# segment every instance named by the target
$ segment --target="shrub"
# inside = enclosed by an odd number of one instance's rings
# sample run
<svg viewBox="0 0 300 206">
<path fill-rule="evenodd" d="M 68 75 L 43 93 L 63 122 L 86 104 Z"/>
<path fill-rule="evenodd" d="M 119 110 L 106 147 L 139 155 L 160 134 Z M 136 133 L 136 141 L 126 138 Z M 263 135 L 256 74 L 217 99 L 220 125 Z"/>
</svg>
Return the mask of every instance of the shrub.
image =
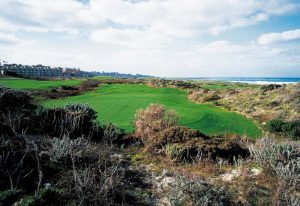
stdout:
<svg viewBox="0 0 300 206">
<path fill-rule="evenodd" d="M 81 158 L 90 156 L 88 155 L 92 153 L 93 153 L 95 149 L 94 148 L 86 139 L 80 138 L 73 140 L 66 136 L 62 137 L 64 138 L 54 138 L 50 140 L 50 144 L 51 146 L 48 151 L 50 158 L 51 161 L 69 163 L 71 162 L 71 158 Z"/>
<path fill-rule="evenodd" d="M 3 87 L 0 87 L 0 110 L 3 114 L 7 115 L 10 113 L 11 115 L 15 114 L 16 116 L 17 114 L 24 115 L 29 115 L 32 111 L 36 109 L 36 105 L 33 103 L 33 99 L 29 92 L 20 90 L 11 89 Z"/>
<path fill-rule="evenodd" d="M 124 130 L 117 127 L 114 124 L 110 123 L 108 124 L 103 126 L 103 140 L 104 140 L 106 144 L 123 144 L 123 137 L 125 136 L 125 132 Z"/>
<path fill-rule="evenodd" d="M 60 87 L 62 88 L 60 89 L 67 90 L 78 90 L 78 87 L 74 86 L 64 85 Z M 55 91 L 54 90 L 54 92 L 55 92 Z"/>
<path fill-rule="evenodd" d="M 248 150 L 241 142 L 239 138 L 232 138 L 220 137 L 216 136 L 212 137 L 207 136 L 196 130 L 195 130 L 180 126 L 173 126 L 155 135 L 149 140 L 145 146 L 148 151 L 154 153 L 163 153 L 170 157 L 171 159 L 175 159 L 177 161 L 186 161 L 201 160 L 201 158 L 210 158 L 211 160 L 215 160 L 218 158 L 226 159 L 232 162 L 235 158 L 242 157 L 247 157 L 249 154 Z"/>
<path fill-rule="evenodd" d="M 219 95 L 215 94 L 207 94 L 203 99 L 204 102 L 208 102 L 215 101 L 221 99 L 221 97 Z"/>
<path fill-rule="evenodd" d="M 273 133 L 281 133 L 293 139 L 300 139 L 300 120 L 298 120 L 287 122 L 283 120 L 279 119 L 275 119 L 268 122 L 266 127 L 267 127 L 268 130 Z"/>
<path fill-rule="evenodd" d="M 30 192 L 33 190 L 39 190 L 41 178 L 40 163 L 41 158 L 39 155 L 39 149 L 35 141 L 39 141 L 37 137 L 35 140 L 30 139 L 30 137 L 20 136 L 6 138 L 6 137 L 0 138 L 0 152 L 1 150 L 0 159 L 0 190 L 11 189 L 22 189 L 23 191 Z"/>
<path fill-rule="evenodd" d="M 14 132 L 21 132 L 22 128 L 21 127 L 22 122 L 25 123 L 23 122 L 29 121 L 30 117 L 34 114 L 34 112 L 37 107 L 33 102 L 33 99 L 29 92 L 24 91 L 20 90 L 11 89 L 3 87 L 0 87 L 0 124 L 4 125 L 8 125 Z M 23 129 L 26 129 L 26 125 L 24 126 L 25 128 Z"/>
<path fill-rule="evenodd" d="M 249 147 L 252 157 L 268 172 L 272 174 L 276 174 L 277 170 L 276 171 L 277 166 L 281 165 L 280 167 L 283 165 L 288 165 L 292 160 L 296 160 L 300 158 L 300 154 L 299 152 L 300 146 L 296 144 L 288 143 L 278 143 L 274 140 L 270 138 L 262 138 L 258 140 L 257 140 L 256 144 Z"/>
<path fill-rule="evenodd" d="M 235 160 L 242 157 L 243 158 L 249 155 L 248 149 L 242 145 L 240 143 L 239 139 L 231 139 L 223 137 L 212 137 L 208 139 L 195 138 L 185 142 L 172 144 L 167 144 L 164 148 L 163 146 L 163 150 L 167 155 L 169 154 L 171 158 L 177 161 L 198 161 L 204 159 L 202 158 L 207 158 L 214 161 L 218 159 L 225 159 L 232 163 Z"/>
<path fill-rule="evenodd" d="M 52 149 L 50 149 L 51 159 L 67 165 L 62 168 L 61 175 L 57 183 L 58 188 L 62 190 L 67 203 L 72 203 L 75 205 L 118 205 L 122 203 L 125 189 L 124 185 L 125 171 L 120 158 L 113 157 L 113 148 L 109 147 L 105 145 L 93 144 L 83 139 L 72 140 L 69 138 L 59 139 L 52 140 Z"/>
<path fill-rule="evenodd" d="M 164 130 L 165 129 L 176 125 L 178 120 L 178 118 L 177 114 L 173 111 L 166 111 L 163 105 L 154 104 L 150 104 L 146 109 L 141 109 L 136 112 L 134 124 L 135 126 L 135 134 L 139 137 L 145 142 L 147 141 L 157 133 Z"/>
<path fill-rule="evenodd" d="M 285 123 L 285 121 L 281 119 L 276 119 L 269 121 L 267 124 L 267 129 L 271 132 L 273 133 L 278 132 L 283 132 L 283 126 Z"/>
<path fill-rule="evenodd" d="M 80 138 L 73 140 L 68 137 L 48 139 L 42 137 L 18 136 L 16 137 L 4 138 L 0 139 L 0 206 L 2 201 L 8 205 L 18 202 L 21 205 L 42 205 L 46 204 L 63 205 L 122 205 L 123 202 L 119 198 L 124 196 L 124 169 L 121 158 L 113 156 L 113 148 L 104 145 L 92 143 L 84 139 Z"/>
<path fill-rule="evenodd" d="M 220 187 L 212 186 L 202 179 L 198 178 L 189 178 L 185 176 L 180 175 L 176 175 L 175 180 L 170 183 L 169 187 L 166 188 L 164 192 L 166 193 L 167 199 L 170 204 L 175 206 L 184 205 L 206 206 L 213 205 L 217 206 L 228 205 L 233 205 L 231 195 L 227 193 L 225 187 Z"/>
<path fill-rule="evenodd" d="M 41 112 L 35 121 L 41 125 L 40 130 L 41 133 L 48 134 L 51 136 L 57 136 L 61 137 L 66 135 L 72 138 L 82 137 L 83 136 L 97 142 L 101 138 L 102 128 L 97 125 L 96 118 L 96 113 L 89 105 L 85 104 L 68 104 L 62 108 L 53 108 L 47 109 Z"/>
<path fill-rule="evenodd" d="M 269 84 L 267 85 L 262 85 L 260 88 L 261 91 L 266 92 L 266 91 L 270 91 L 281 88 L 282 86 L 283 85 L 273 84 Z"/>
<path fill-rule="evenodd" d="M 252 156 L 261 167 L 268 173 L 278 178 L 279 184 L 278 188 L 279 200 L 282 205 L 293 205 L 291 204 L 300 200 L 297 198 L 297 194 L 299 194 L 300 182 L 300 152 L 299 154 L 300 147 L 299 143 L 277 143 L 274 139 L 266 138 L 262 138 L 257 141 L 255 145 L 251 145 L 249 148 Z"/>
<path fill-rule="evenodd" d="M 70 103 L 66 105 L 65 106 L 64 108 L 68 111 L 72 113 L 78 114 L 82 115 L 87 116 L 92 120 L 95 120 L 97 117 L 97 112 L 91 107 L 87 104 L 77 104 L 79 103 L 72 104 Z"/>
<path fill-rule="evenodd" d="M 84 81 L 80 84 L 80 87 L 85 90 L 88 89 L 98 87 L 98 85 L 102 82 L 99 80 L 93 79 L 89 79 Z"/>
<path fill-rule="evenodd" d="M 182 143 L 194 138 L 208 138 L 207 136 L 201 133 L 197 130 L 190 129 L 186 127 L 180 126 L 173 126 L 171 127 L 166 129 L 162 131 L 157 133 L 151 137 L 147 143 L 146 148 L 149 150 L 159 150 L 169 144 Z"/>
</svg>

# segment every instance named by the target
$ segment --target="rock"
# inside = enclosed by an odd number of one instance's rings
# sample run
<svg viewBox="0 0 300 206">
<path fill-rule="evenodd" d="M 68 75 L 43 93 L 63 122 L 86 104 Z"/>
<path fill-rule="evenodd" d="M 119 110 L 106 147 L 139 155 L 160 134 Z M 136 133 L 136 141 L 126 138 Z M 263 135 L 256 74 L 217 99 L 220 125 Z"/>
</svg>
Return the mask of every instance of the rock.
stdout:
<svg viewBox="0 0 300 206">
<path fill-rule="evenodd" d="M 262 169 L 260 168 L 252 168 L 250 171 L 250 176 L 257 176 L 262 173 Z"/>
<path fill-rule="evenodd" d="M 221 174 L 221 179 L 224 181 L 230 182 L 234 179 L 235 179 L 241 175 L 241 170 L 239 169 L 235 169 L 231 171 L 222 175 Z"/>
</svg>

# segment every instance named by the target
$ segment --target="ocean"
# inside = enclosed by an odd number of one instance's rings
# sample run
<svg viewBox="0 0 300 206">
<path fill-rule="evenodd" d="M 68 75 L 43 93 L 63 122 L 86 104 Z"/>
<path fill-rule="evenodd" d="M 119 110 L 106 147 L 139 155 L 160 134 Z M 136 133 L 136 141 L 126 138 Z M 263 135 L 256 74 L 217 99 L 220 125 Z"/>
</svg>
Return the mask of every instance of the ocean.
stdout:
<svg viewBox="0 0 300 206">
<path fill-rule="evenodd" d="M 300 77 L 294 78 L 285 78 L 287 77 L 282 78 L 278 77 L 274 78 L 264 77 L 212 77 L 194 78 L 190 77 L 192 78 L 177 78 L 175 79 L 188 80 L 200 80 L 213 81 L 232 82 L 236 82 L 254 84 L 295 84 L 299 82 L 300 82 Z"/>
</svg>

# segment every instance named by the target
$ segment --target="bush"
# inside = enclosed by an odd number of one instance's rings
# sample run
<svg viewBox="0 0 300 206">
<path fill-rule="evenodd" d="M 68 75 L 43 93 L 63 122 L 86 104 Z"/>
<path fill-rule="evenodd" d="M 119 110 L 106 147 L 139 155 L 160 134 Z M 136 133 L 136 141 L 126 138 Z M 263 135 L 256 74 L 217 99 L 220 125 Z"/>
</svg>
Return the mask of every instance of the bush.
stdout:
<svg viewBox="0 0 300 206">
<path fill-rule="evenodd" d="M 208 102 L 215 101 L 221 99 L 221 97 L 219 95 L 215 94 L 207 94 L 203 99 L 204 102 Z"/>
<path fill-rule="evenodd" d="M 124 143 L 123 138 L 125 136 L 125 132 L 124 130 L 117 127 L 111 123 L 108 124 L 103 126 L 103 140 L 104 140 L 106 144 L 110 144 L 110 145 L 114 144 L 118 144 L 120 145 Z"/>
<path fill-rule="evenodd" d="M 196 138 L 203 138 L 207 139 L 208 137 L 197 130 L 190 129 L 186 127 L 180 126 L 173 126 L 162 131 L 153 136 L 147 143 L 146 147 L 152 150 L 155 149 L 160 149 L 168 144 L 181 143 L 183 143 L 191 139 Z"/>
<path fill-rule="evenodd" d="M 300 120 L 298 120 L 287 122 L 283 120 L 279 119 L 275 119 L 268 122 L 266 127 L 268 131 L 272 132 L 273 133 L 280 133 L 289 137 L 296 140 L 299 139 L 300 139 Z"/>
<path fill-rule="evenodd" d="M 98 85 L 102 82 L 99 80 L 93 79 L 89 79 L 84 81 L 80 84 L 80 87 L 85 90 L 88 89 L 98 87 Z"/>
<path fill-rule="evenodd" d="M 39 190 L 40 175 L 40 171 L 39 169 L 41 165 L 40 163 L 41 159 L 39 155 L 39 149 L 35 141 L 40 141 L 36 137 L 34 141 L 31 137 L 19 136 L 14 137 L 8 137 L 10 138 L 2 137 L 0 140 L 0 152 L 1 150 L 0 159 L 0 190 L 11 189 L 21 189 L 26 192 L 31 192 L 35 190 Z"/>
<path fill-rule="evenodd" d="M 37 129 L 41 132 L 40 133 L 58 137 L 69 136 L 72 138 L 76 138 L 84 136 L 84 137 L 89 138 L 94 141 L 99 141 L 101 138 L 103 130 L 98 124 L 96 121 L 96 113 L 89 105 L 85 104 L 68 104 L 62 108 L 55 108 L 47 109 L 39 113 L 35 122 L 39 122 L 40 128 Z"/>
<path fill-rule="evenodd" d="M 244 158 L 248 156 L 249 154 L 248 148 L 243 144 L 240 138 L 234 138 L 220 137 L 216 136 L 212 137 L 207 136 L 196 130 L 195 130 L 180 126 L 173 126 L 155 134 L 145 142 L 145 147 L 148 152 L 155 154 L 164 154 L 173 159 L 177 161 L 200 161 L 203 157 L 214 161 L 220 158 L 222 159 L 226 159 L 231 162 L 240 157 Z"/>
<path fill-rule="evenodd" d="M 271 174 L 275 174 L 278 172 L 276 169 L 278 165 L 285 165 L 289 164 L 290 161 L 299 159 L 300 157 L 300 152 L 299 154 L 300 145 L 290 143 L 279 143 L 275 142 L 275 140 L 268 138 L 260 138 L 256 143 L 256 144 L 249 147 L 252 156 L 265 170 Z"/>
<path fill-rule="evenodd" d="M 20 90 L 11 89 L 3 87 L 0 87 L 0 109 L 1 113 L 5 114 L 12 113 L 10 114 L 15 114 L 22 113 L 23 115 L 27 115 L 31 113 L 36 107 L 37 106 L 33 103 L 33 99 L 29 92 Z"/>
<path fill-rule="evenodd" d="M 60 87 L 62 88 L 60 89 L 67 90 L 78 90 L 78 87 L 74 86 L 64 85 Z M 52 89 L 52 91 L 53 91 L 53 90 Z M 54 91 L 55 93 L 55 90 Z"/>
<path fill-rule="evenodd" d="M 281 203 L 280 205 L 292 205 L 300 200 L 297 196 L 300 191 L 300 152 L 299 154 L 300 147 L 300 143 L 277 143 L 274 139 L 266 138 L 262 138 L 257 141 L 256 144 L 249 147 L 252 156 L 261 167 L 269 174 L 278 178 L 279 184 L 278 189 L 279 199 Z"/>
<path fill-rule="evenodd" d="M 50 144 L 51 146 L 48 152 L 51 161 L 65 163 L 70 163 L 72 158 L 78 158 L 76 159 L 89 157 L 95 150 L 95 146 L 94 148 L 86 139 L 80 138 L 73 140 L 66 136 L 62 137 L 64 138 L 54 138 L 50 140 Z"/>
<path fill-rule="evenodd" d="M 135 126 L 135 134 L 142 139 L 144 143 L 148 141 L 151 138 L 157 133 L 176 125 L 177 124 L 178 118 L 177 114 L 173 111 L 166 111 L 163 105 L 154 104 L 150 104 L 146 109 L 141 109 L 136 112 L 134 124 Z"/>
<path fill-rule="evenodd" d="M 249 155 L 248 149 L 242 145 L 239 138 L 232 139 L 234 138 L 218 137 L 210 137 L 203 134 L 196 130 L 193 130 L 185 127 L 179 126 L 174 126 L 157 134 L 148 141 L 146 147 L 149 152 L 156 153 L 162 153 L 162 152 L 171 158 L 177 161 L 186 161 L 201 160 L 201 158 L 210 158 L 211 160 L 215 160 L 218 158 L 226 159 L 232 161 L 236 158 L 241 157 L 245 157 Z"/>
<path fill-rule="evenodd" d="M 91 107 L 87 104 L 72 104 L 68 103 L 70 104 L 65 105 L 65 107 L 64 107 L 68 112 L 77 114 L 85 116 L 87 116 L 92 120 L 96 120 L 97 116 L 97 112 Z"/>
<path fill-rule="evenodd" d="M 22 123 L 24 123 L 29 120 L 32 115 L 34 115 L 34 113 L 37 107 L 33 102 L 33 99 L 29 92 L 24 91 L 20 90 L 11 89 L 3 87 L 0 87 L 0 125 L 6 125 L 10 127 L 14 132 L 22 132 Z M 25 124 L 24 129 L 26 129 L 27 124 Z M 0 130 L 0 136 L 1 134 L 2 130 L 1 132 Z"/>
<path fill-rule="evenodd" d="M 119 157 L 112 155 L 114 153 L 113 148 L 106 145 L 96 144 L 90 142 L 85 139 L 80 138 L 73 140 L 68 137 L 48 139 L 43 137 L 21 135 L 14 137 L 0 139 L 0 201 L 9 205 L 17 202 L 21 205 L 107 205 L 122 205 L 122 199 L 126 187 L 124 187 L 124 167 L 123 163 Z"/>
<path fill-rule="evenodd" d="M 232 163 L 235 159 L 242 158 L 249 156 L 249 152 L 247 148 L 240 144 L 239 139 L 231 139 L 223 137 L 212 137 L 208 139 L 195 138 L 188 141 L 182 143 L 168 144 L 162 150 L 173 159 L 177 161 L 201 161 L 204 157 L 214 161 L 218 159 L 225 159 Z"/>
<path fill-rule="evenodd" d="M 269 91 L 270 91 L 281 88 L 282 86 L 283 85 L 273 84 L 267 84 L 269 85 L 264 85 L 260 87 L 260 90 L 264 92 Z"/>
<path fill-rule="evenodd" d="M 106 145 L 93 144 L 84 139 L 80 139 L 73 140 L 67 137 L 60 139 L 53 139 L 51 142 L 51 146 L 49 150 L 50 160 L 57 162 L 60 164 L 65 165 L 61 169 L 60 177 L 57 183 L 57 187 L 62 190 L 66 202 L 72 205 L 118 205 L 122 203 L 125 189 L 124 183 L 125 179 L 125 171 L 120 158 L 113 157 L 113 148 L 109 147 Z"/>
<path fill-rule="evenodd" d="M 216 187 L 209 184 L 202 179 L 198 178 L 189 178 L 185 176 L 175 175 L 175 180 L 171 182 L 169 187 L 166 188 L 164 192 L 166 193 L 167 199 L 170 204 L 175 206 L 184 205 L 207 206 L 213 205 L 215 206 L 230 205 L 234 205 L 232 201 L 231 195 L 226 192 L 227 191 L 225 187 Z"/>
<path fill-rule="evenodd" d="M 283 132 L 283 126 L 285 123 L 285 121 L 281 119 L 275 119 L 270 121 L 266 124 L 268 125 L 266 126 L 269 131 L 273 133 L 279 132 Z"/>
</svg>

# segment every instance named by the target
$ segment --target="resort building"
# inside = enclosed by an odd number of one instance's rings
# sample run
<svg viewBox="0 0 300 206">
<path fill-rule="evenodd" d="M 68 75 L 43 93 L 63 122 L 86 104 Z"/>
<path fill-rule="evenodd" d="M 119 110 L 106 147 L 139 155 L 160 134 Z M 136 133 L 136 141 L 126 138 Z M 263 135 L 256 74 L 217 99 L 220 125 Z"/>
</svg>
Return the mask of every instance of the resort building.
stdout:
<svg viewBox="0 0 300 206">
<path fill-rule="evenodd" d="M 64 69 L 59 67 L 55 67 L 53 68 L 49 66 L 37 65 L 30 66 L 26 65 L 16 64 L 6 64 L 8 63 L 2 64 L 4 63 L 0 61 L 0 75 L 14 76 L 18 76 L 34 78 L 73 78 L 88 77 L 92 75 L 88 72 L 84 72 L 79 69 L 72 68 L 68 68 Z"/>
</svg>

